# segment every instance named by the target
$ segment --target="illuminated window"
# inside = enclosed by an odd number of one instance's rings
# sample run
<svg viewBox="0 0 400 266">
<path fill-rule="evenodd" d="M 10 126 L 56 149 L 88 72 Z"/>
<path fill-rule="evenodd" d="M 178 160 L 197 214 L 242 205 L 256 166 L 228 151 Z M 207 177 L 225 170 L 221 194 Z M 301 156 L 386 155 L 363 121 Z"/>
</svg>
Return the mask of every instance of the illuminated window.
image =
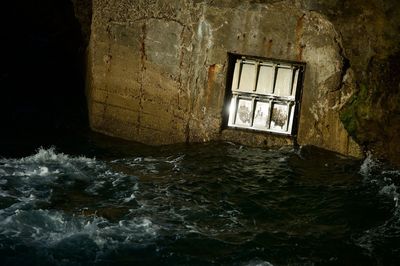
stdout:
<svg viewBox="0 0 400 266">
<path fill-rule="evenodd" d="M 231 91 L 232 94 L 230 103 L 228 125 L 229 127 L 242 128 L 291 135 L 295 132 L 295 119 L 299 106 L 299 102 L 302 77 L 305 65 L 302 63 L 292 63 L 242 57 L 235 62 L 232 80 Z"/>
</svg>

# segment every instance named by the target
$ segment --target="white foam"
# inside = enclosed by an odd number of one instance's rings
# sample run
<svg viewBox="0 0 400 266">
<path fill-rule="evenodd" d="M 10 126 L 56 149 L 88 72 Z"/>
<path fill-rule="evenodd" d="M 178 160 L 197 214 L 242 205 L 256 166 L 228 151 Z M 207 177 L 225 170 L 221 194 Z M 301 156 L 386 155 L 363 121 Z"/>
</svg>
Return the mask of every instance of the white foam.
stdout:
<svg viewBox="0 0 400 266">
<path fill-rule="evenodd" d="M 113 181 L 112 182 L 113 187 L 115 187 L 119 185 L 124 182 L 124 178 L 120 178 L 122 177 L 118 178 Z"/>
<path fill-rule="evenodd" d="M 389 184 L 391 185 L 387 185 L 383 187 L 382 188 L 379 192 L 380 194 L 394 196 L 398 196 L 397 189 L 397 187 L 393 184 Z"/>
<path fill-rule="evenodd" d="M 138 243 L 143 244 L 147 242 L 152 242 L 157 236 L 158 227 L 153 224 L 149 218 L 138 218 L 134 220 L 126 220 L 113 224 L 102 218 L 98 217 L 68 216 L 58 211 L 38 210 L 29 211 L 17 210 L 14 214 L 0 221 L 0 235 L 6 236 L 12 238 L 20 238 L 25 242 L 35 243 L 37 245 L 54 246 L 73 236 L 82 235 L 86 235 L 96 243 L 99 248 L 109 248 L 113 246 L 128 243 L 133 244 Z"/>
<path fill-rule="evenodd" d="M 0 163 L 3 163 L 1 174 L 3 175 L 7 174 L 7 170 L 12 170 L 11 176 L 38 176 L 45 177 L 62 173 L 63 169 L 67 169 L 70 172 L 74 172 L 77 177 L 86 178 L 85 174 L 83 173 L 82 169 L 86 167 L 92 168 L 101 167 L 101 164 L 97 163 L 95 159 L 91 159 L 84 157 L 70 157 L 62 153 L 56 153 L 54 148 L 46 149 L 40 148 L 36 154 L 20 159 L 0 159 Z"/>
<path fill-rule="evenodd" d="M 106 194 L 110 192 L 118 196 L 118 200 L 126 202 L 134 201 L 136 197 L 134 191 L 138 191 L 137 177 L 131 176 L 113 171 L 103 162 L 83 157 L 75 157 L 55 152 L 54 148 L 49 149 L 39 149 L 36 154 L 20 159 L 0 159 L 0 185 L 11 183 L 12 191 L 2 187 L 0 191 L 0 197 L 11 197 L 17 201 L 12 205 L 0 210 L 0 237 L 14 238 L 15 242 L 22 242 L 26 244 L 50 246 L 62 245 L 71 240 L 69 238 L 84 236 L 89 238 L 100 249 L 110 249 L 114 246 L 124 244 L 137 244 L 144 245 L 152 241 L 157 237 L 158 227 L 152 223 L 151 218 L 136 216 L 130 220 L 124 220 L 114 223 L 104 218 L 95 216 L 84 216 L 67 214 L 62 211 L 44 210 L 36 210 L 39 202 L 48 201 L 52 198 L 54 188 L 62 188 L 66 186 L 73 186 L 77 180 L 84 180 L 83 184 L 88 184 L 84 191 L 92 195 L 102 193 L 103 188 Z"/>
<path fill-rule="evenodd" d="M 136 198 L 134 194 L 132 193 L 129 197 L 125 198 L 124 201 L 124 202 L 128 203 L 126 202 L 130 202 Z"/>
<path fill-rule="evenodd" d="M 39 171 L 38 175 L 41 176 L 47 176 L 49 173 L 49 169 L 45 166 L 41 166 L 39 167 Z"/>
<path fill-rule="evenodd" d="M 395 207 L 398 207 L 399 203 L 399 198 L 400 194 L 397 191 L 398 187 L 394 184 L 392 182 L 392 184 L 384 186 L 379 192 L 379 194 L 384 195 L 386 195 L 392 197 L 395 203 Z"/>
<path fill-rule="evenodd" d="M 280 159 L 279 157 L 277 161 L 280 162 L 285 162 L 289 159 L 286 157 L 281 157 Z"/>
<path fill-rule="evenodd" d="M 12 176 L 40 176 L 42 177 L 50 175 L 53 172 L 50 172 L 48 167 L 44 166 L 40 166 L 36 169 L 27 169 L 24 171 L 16 171 L 12 173 Z M 53 173 L 58 175 L 59 171 L 54 171 Z M 29 165 L 28 168 L 30 168 Z"/>
<path fill-rule="evenodd" d="M 0 197 L 10 197 L 10 194 L 8 192 L 4 191 L 0 188 Z"/>
<path fill-rule="evenodd" d="M 391 169 L 384 169 L 388 167 L 374 159 L 370 153 L 365 159 L 362 164 L 360 168 L 359 173 L 364 177 L 364 181 L 369 183 L 375 186 L 379 189 L 379 194 L 388 196 L 393 198 L 396 207 L 398 207 L 400 194 L 398 192 L 398 188 L 396 184 L 399 180 L 400 176 L 400 171 Z"/>
<path fill-rule="evenodd" d="M 368 154 L 366 158 L 364 160 L 361 166 L 360 167 L 359 173 L 365 177 L 368 177 L 371 173 L 374 168 L 377 167 L 378 163 L 374 160 L 372 155 L 370 154 Z"/>
<path fill-rule="evenodd" d="M 383 173 L 381 174 L 391 175 L 395 176 L 399 178 L 400 178 L 400 171 L 398 170 L 385 170 L 381 172 Z"/>
<path fill-rule="evenodd" d="M 100 194 L 97 192 L 102 189 L 105 186 L 106 182 L 107 181 L 102 180 L 100 181 L 93 181 L 91 185 L 86 188 L 85 191 L 86 192 L 92 195 L 96 195 Z"/>
<path fill-rule="evenodd" d="M 96 160 L 94 159 L 87 158 L 83 156 L 75 157 L 69 157 L 69 156 L 62 153 L 56 153 L 55 149 L 56 148 L 52 147 L 48 149 L 40 148 L 39 148 L 36 154 L 21 159 L 20 161 L 23 162 L 33 162 L 37 163 L 46 162 L 58 162 L 62 163 L 73 162 L 80 162 L 85 163 L 90 165 L 91 164 L 95 163 Z"/>
<path fill-rule="evenodd" d="M 1 190 L 1 196 L 6 197 L 13 196 L 19 201 L 3 210 L 6 212 L 18 209 L 24 209 L 34 207 L 37 202 L 48 202 L 51 198 L 54 187 L 65 186 L 67 187 L 72 186 L 79 180 L 85 181 L 88 185 L 85 189 L 86 194 L 97 195 L 106 186 L 111 183 L 116 186 L 125 184 L 127 180 L 131 183 L 135 182 L 136 178 L 131 178 L 124 174 L 112 171 L 108 167 L 104 162 L 98 161 L 84 157 L 74 157 L 60 153 L 56 153 L 54 148 L 49 149 L 39 149 L 37 153 L 31 156 L 19 159 L 0 159 L 0 169 L 7 174 L 3 177 L 0 176 L 0 185 L 11 183 L 12 191 L 8 188 Z"/>
<path fill-rule="evenodd" d="M 257 260 L 253 260 L 244 264 L 247 266 L 273 266 L 273 264 L 271 264 L 271 263 L 267 261 Z"/>
</svg>

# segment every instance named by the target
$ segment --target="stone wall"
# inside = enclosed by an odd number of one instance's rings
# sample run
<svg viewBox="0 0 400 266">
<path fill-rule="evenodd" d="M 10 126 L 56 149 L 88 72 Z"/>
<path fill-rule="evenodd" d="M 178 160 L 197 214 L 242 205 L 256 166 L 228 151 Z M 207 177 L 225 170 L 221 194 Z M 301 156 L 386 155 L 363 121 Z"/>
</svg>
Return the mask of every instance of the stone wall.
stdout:
<svg viewBox="0 0 400 266">
<path fill-rule="evenodd" d="M 90 44 L 88 50 L 88 83 L 87 90 L 91 127 L 95 130 L 110 135 L 151 144 L 167 144 L 187 141 L 191 142 L 223 139 L 263 146 L 289 144 L 293 141 L 265 134 L 251 134 L 235 130 L 223 130 L 223 119 L 228 57 L 228 52 L 288 60 L 304 61 L 307 65 L 305 75 L 297 143 L 304 145 L 313 145 L 348 155 L 361 156 L 361 150 L 352 137 L 360 143 L 356 133 L 349 137 L 349 126 L 343 120 L 353 121 L 351 115 L 344 118 L 342 114 L 359 90 L 358 80 L 369 74 L 364 71 L 372 52 L 363 51 L 361 42 L 366 42 L 386 24 L 385 15 L 379 14 L 376 18 L 371 13 L 375 6 L 365 6 L 370 11 L 344 6 L 347 1 L 204 1 L 186 0 L 178 1 L 156 0 L 93 0 Z M 363 28 L 358 29 L 357 21 L 374 25 L 359 42 L 353 34 L 359 29 L 358 36 L 364 36 Z"/>
</svg>

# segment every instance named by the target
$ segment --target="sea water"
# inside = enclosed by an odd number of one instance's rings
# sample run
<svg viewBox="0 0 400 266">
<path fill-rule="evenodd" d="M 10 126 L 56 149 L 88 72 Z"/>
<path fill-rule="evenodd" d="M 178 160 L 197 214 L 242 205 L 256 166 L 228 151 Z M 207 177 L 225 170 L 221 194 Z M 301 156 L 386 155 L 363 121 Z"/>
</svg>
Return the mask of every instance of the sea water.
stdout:
<svg viewBox="0 0 400 266">
<path fill-rule="evenodd" d="M 32 155 L 4 157 L 0 159 L 0 265 L 398 265 L 400 258 L 400 228 L 399 193 L 400 171 L 383 165 L 370 156 L 362 161 L 311 148 L 262 149 L 245 147 L 231 143 L 209 143 L 119 150 L 111 145 L 94 148 L 68 150 L 69 154 L 57 147 L 38 148 Z"/>
</svg>

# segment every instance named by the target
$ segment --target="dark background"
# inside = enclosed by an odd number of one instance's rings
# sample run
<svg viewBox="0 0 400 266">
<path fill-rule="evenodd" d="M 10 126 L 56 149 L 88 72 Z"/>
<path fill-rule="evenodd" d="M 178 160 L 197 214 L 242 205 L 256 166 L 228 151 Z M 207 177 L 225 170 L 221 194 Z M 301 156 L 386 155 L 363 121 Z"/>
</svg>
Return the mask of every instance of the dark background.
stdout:
<svg viewBox="0 0 400 266">
<path fill-rule="evenodd" d="M 56 136 L 73 134 L 88 128 L 86 102 L 84 88 L 84 59 L 86 46 L 79 23 L 75 17 L 72 3 L 68 0 L 24 0 L 22 1 L 9 1 L 5 4 L 1 3 L 0 14 L 1 29 L 0 84 L 1 93 L 0 100 L 0 125 L 1 149 L 13 149 L 14 143 L 45 143 Z"/>
</svg>

